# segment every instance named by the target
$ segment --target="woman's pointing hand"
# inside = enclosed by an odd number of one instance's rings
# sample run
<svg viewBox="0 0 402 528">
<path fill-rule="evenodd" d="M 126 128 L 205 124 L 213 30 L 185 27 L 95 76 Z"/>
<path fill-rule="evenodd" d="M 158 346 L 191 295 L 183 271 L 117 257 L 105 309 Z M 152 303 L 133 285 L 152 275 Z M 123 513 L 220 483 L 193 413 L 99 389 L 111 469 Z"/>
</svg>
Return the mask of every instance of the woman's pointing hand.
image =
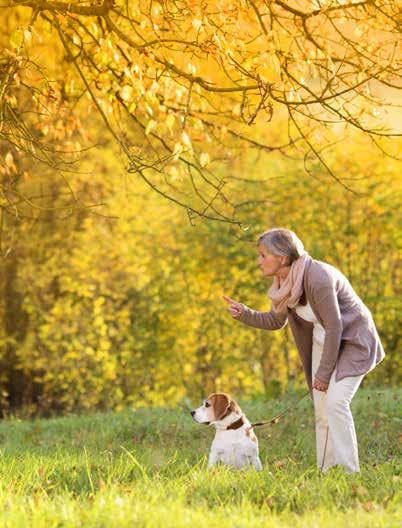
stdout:
<svg viewBox="0 0 402 528">
<path fill-rule="evenodd" d="M 244 312 L 244 306 L 243 304 L 236 301 L 225 295 L 223 295 L 223 299 L 228 303 L 228 310 L 232 316 L 234 318 L 238 318 L 242 316 Z"/>
</svg>

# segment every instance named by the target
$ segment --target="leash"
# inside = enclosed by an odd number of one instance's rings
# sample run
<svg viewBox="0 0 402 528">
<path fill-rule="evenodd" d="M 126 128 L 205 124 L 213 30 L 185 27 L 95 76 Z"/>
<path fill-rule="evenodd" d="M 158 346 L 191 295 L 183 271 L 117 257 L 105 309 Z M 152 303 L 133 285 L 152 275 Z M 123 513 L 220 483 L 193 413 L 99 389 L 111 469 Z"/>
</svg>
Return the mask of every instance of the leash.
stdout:
<svg viewBox="0 0 402 528">
<path fill-rule="evenodd" d="M 323 473 L 323 470 L 325 461 L 327 446 L 329 432 L 329 428 L 327 425 L 326 436 L 324 450 L 322 461 L 320 468 L 321 473 Z"/>
<path fill-rule="evenodd" d="M 309 395 L 310 395 L 310 391 L 307 391 L 294 405 L 290 406 L 270 420 L 252 423 L 250 427 L 253 428 L 266 425 L 270 425 L 278 423 L 281 418 L 291 410 L 295 407 L 300 404 L 300 402 L 304 399 Z"/>
<path fill-rule="evenodd" d="M 251 428 L 267 425 L 272 425 L 278 423 L 281 418 L 290 410 L 294 409 L 298 405 L 299 405 L 301 401 L 311 394 L 308 390 L 293 406 L 290 406 L 270 420 L 252 423 L 250 427 Z M 327 448 L 328 437 L 329 431 L 329 427 L 327 426 L 326 436 L 323 456 L 320 468 L 322 474 L 323 471 Z"/>
</svg>

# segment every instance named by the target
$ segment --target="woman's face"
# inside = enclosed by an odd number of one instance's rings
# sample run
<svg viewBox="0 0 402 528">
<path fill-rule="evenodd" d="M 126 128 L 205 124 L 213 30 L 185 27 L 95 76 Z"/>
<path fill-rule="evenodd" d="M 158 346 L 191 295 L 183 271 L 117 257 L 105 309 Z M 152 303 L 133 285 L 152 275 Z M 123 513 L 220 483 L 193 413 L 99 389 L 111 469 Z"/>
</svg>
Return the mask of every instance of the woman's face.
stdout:
<svg viewBox="0 0 402 528">
<path fill-rule="evenodd" d="M 268 251 L 261 243 L 258 247 L 259 254 L 258 259 L 258 264 L 264 277 L 270 277 L 276 275 L 284 266 L 286 261 L 286 257 L 282 256 L 277 256 L 270 253 Z"/>
</svg>

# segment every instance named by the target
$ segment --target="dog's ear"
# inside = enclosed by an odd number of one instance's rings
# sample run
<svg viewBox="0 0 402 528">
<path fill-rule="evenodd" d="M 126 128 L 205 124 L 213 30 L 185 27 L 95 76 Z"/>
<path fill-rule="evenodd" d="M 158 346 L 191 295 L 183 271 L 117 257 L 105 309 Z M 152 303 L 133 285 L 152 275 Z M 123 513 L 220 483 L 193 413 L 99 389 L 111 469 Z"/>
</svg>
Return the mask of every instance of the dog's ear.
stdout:
<svg viewBox="0 0 402 528">
<path fill-rule="evenodd" d="M 215 417 L 215 421 L 219 421 L 229 414 L 231 401 L 228 395 L 224 393 L 212 393 L 208 398 L 212 405 Z"/>
<path fill-rule="evenodd" d="M 230 411 L 235 413 L 237 414 L 241 414 L 242 412 L 240 407 L 236 401 L 232 399 L 230 399 L 230 402 L 229 407 Z"/>
</svg>

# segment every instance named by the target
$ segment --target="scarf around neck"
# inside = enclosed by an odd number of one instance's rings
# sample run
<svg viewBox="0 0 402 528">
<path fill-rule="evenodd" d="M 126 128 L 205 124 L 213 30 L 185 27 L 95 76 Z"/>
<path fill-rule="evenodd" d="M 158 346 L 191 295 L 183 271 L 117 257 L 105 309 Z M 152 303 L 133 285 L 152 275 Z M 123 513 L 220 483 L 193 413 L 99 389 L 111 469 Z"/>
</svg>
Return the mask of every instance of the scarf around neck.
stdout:
<svg viewBox="0 0 402 528">
<path fill-rule="evenodd" d="M 268 296 L 272 301 L 272 307 L 274 311 L 278 313 L 286 311 L 287 308 L 294 308 L 298 304 L 303 291 L 303 281 L 306 264 L 312 259 L 306 251 L 296 260 L 292 264 L 288 276 L 279 284 L 279 280 L 276 276 L 268 292 Z"/>
</svg>

